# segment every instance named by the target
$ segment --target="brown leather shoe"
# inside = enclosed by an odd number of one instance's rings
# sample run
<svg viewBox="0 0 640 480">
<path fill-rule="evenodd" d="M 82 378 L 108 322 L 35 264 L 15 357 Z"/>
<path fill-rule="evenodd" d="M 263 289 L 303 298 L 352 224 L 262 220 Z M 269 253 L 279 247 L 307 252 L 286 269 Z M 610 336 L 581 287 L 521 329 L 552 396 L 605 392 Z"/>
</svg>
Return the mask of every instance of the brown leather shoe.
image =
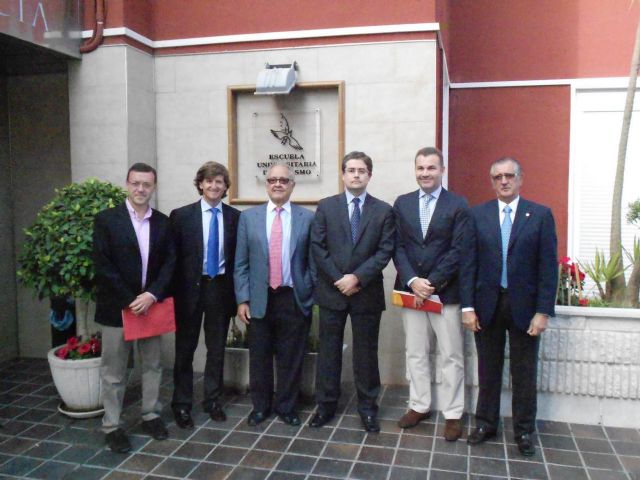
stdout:
<svg viewBox="0 0 640 480">
<path fill-rule="evenodd" d="M 429 411 L 422 413 L 409 409 L 407 413 L 404 414 L 398 422 L 397 425 L 401 428 L 405 429 L 414 427 L 423 420 L 430 417 L 431 412 Z"/>
<path fill-rule="evenodd" d="M 456 441 L 460 438 L 462 434 L 462 430 L 461 421 L 458 419 L 448 419 L 445 421 L 444 438 L 447 441 Z"/>
</svg>

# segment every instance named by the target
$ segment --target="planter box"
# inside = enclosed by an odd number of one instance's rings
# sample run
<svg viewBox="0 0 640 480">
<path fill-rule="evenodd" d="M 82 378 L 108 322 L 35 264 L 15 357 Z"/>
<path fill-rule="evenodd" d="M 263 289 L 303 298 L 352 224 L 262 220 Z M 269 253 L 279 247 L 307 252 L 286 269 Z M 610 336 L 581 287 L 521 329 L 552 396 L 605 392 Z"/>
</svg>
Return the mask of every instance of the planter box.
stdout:
<svg viewBox="0 0 640 480">
<path fill-rule="evenodd" d="M 556 317 L 549 320 L 549 328 L 541 336 L 538 370 L 538 419 L 632 428 L 640 428 L 640 310 L 634 309 L 556 306 Z M 473 335 L 467 331 L 465 341 L 466 361 L 467 411 L 474 412 L 477 395 L 477 359 Z M 501 415 L 511 416 L 511 387 L 509 373 L 509 354 L 507 345 L 503 383 Z M 439 378 L 440 368 L 438 362 L 435 372 Z"/>
<path fill-rule="evenodd" d="M 249 352 L 247 348 L 233 348 L 227 347 L 225 350 L 224 375 L 224 385 L 245 394 L 249 391 Z M 301 389 L 300 392 L 303 397 L 313 397 L 315 390 L 315 381 L 316 373 L 317 353 L 306 353 L 304 358 Z"/>
<path fill-rule="evenodd" d="M 85 412 L 100 411 L 102 403 L 101 392 L 100 371 L 101 357 L 78 360 L 64 360 L 56 357 L 54 352 L 61 347 L 55 347 L 49 351 L 47 356 L 51 370 L 54 383 L 61 398 L 69 411 L 78 413 Z"/>
</svg>

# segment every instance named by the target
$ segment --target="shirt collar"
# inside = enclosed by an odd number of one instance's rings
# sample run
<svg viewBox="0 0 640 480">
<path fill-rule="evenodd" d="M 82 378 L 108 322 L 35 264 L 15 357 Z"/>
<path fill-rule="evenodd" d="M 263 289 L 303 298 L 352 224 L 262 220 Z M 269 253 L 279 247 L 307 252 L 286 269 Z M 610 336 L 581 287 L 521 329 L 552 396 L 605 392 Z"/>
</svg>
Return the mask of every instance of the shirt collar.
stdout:
<svg viewBox="0 0 640 480">
<path fill-rule="evenodd" d="M 222 209 L 221 204 L 222 202 L 220 201 L 213 207 L 208 203 L 206 201 L 204 198 L 201 198 L 200 205 L 201 203 L 201 208 L 202 212 L 208 211 L 212 208 L 218 208 L 221 212 Z"/>
<path fill-rule="evenodd" d="M 347 200 L 347 204 L 350 204 L 354 198 L 356 198 L 349 190 L 345 190 L 346 200 Z M 364 192 L 357 197 L 358 198 L 360 199 L 360 204 L 363 205 L 365 201 L 367 194 L 366 190 Z"/>
<path fill-rule="evenodd" d="M 442 191 L 442 185 L 440 185 L 437 189 L 432 192 L 431 193 L 431 194 L 434 198 L 436 201 L 438 199 Z M 419 191 L 419 198 L 421 199 L 428 194 L 421 189 Z"/>
<path fill-rule="evenodd" d="M 274 211 L 276 209 L 276 205 L 270 200 L 269 199 L 267 206 L 267 211 L 270 212 Z M 291 213 L 291 202 L 287 201 L 281 208 L 288 213 Z"/>
<path fill-rule="evenodd" d="M 150 218 L 152 214 L 152 210 L 149 206 L 142 219 L 138 218 L 137 213 L 131 204 L 128 198 L 125 201 L 126 206 L 128 211 L 129 211 L 130 215 L 136 219 L 141 220 L 149 219 Z"/>
<path fill-rule="evenodd" d="M 499 211 L 501 214 L 504 210 L 505 206 L 509 205 L 511 209 L 512 212 L 516 212 L 520 197 L 518 196 L 508 204 L 498 199 Z"/>
</svg>

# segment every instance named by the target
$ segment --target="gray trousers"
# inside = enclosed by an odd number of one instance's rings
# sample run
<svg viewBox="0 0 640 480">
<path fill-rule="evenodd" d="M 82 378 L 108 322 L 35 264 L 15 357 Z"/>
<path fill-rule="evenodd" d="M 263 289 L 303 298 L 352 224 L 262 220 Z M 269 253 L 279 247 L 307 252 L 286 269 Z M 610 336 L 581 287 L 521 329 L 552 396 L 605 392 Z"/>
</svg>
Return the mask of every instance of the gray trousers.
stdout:
<svg viewBox="0 0 640 480">
<path fill-rule="evenodd" d="M 105 412 L 102 421 L 104 433 L 108 433 L 120 427 L 120 421 L 126 384 L 127 365 L 130 352 L 135 342 L 141 359 L 142 375 L 142 420 L 147 421 L 159 417 L 162 406 L 159 401 L 159 394 L 162 372 L 160 359 L 161 355 L 161 336 L 126 342 L 123 333 L 123 328 L 102 326 L 102 346 L 101 385 Z"/>
</svg>

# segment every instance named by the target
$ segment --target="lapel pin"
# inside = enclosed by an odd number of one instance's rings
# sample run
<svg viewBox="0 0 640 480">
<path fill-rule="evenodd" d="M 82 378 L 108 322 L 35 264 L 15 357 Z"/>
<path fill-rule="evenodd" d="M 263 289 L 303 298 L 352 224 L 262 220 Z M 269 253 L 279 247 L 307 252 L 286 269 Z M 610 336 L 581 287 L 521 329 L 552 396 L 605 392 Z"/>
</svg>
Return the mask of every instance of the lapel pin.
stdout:
<svg viewBox="0 0 640 480">
<path fill-rule="evenodd" d="M 530 214 L 528 211 L 526 214 L 526 217 L 529 217 L 530 215 Z"/>
</svg>

